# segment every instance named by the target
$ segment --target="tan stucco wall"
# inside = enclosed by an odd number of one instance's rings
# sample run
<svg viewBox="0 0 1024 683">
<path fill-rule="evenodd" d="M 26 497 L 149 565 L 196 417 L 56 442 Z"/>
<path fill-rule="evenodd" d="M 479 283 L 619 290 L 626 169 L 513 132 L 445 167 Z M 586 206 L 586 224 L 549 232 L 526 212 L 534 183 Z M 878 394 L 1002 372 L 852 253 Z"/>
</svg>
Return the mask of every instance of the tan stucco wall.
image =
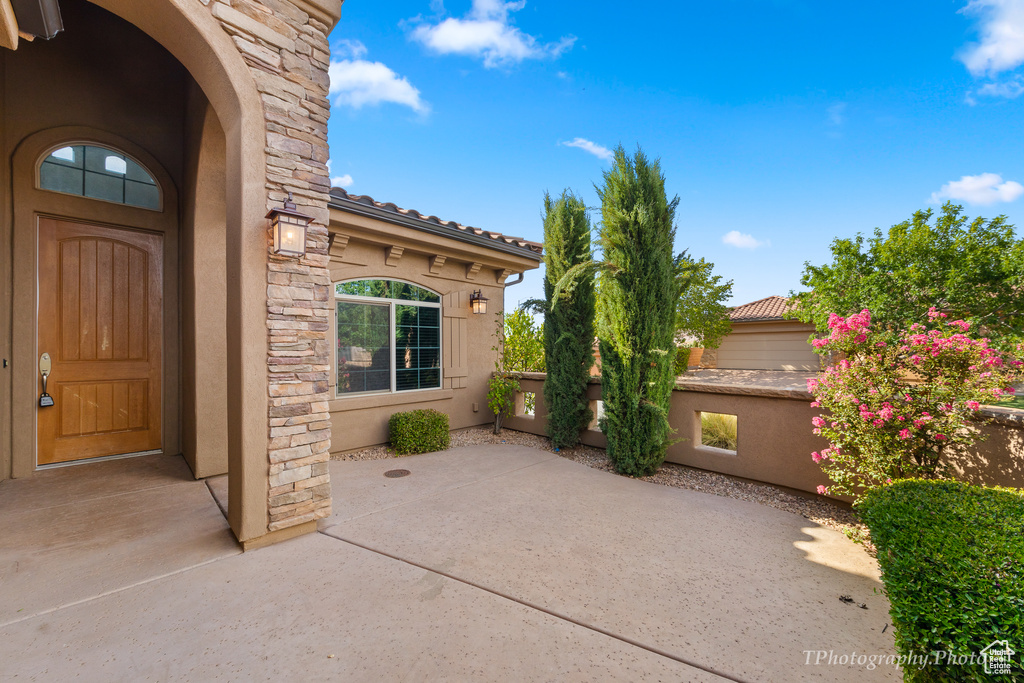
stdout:
<svg viewBox="0 0 1024 683">
<path fill-rule="evenodd" d="M 12 355 L 13 259 L 12 248 L 13 238 L 12 231 L 13 227 L 10 219 L 11 199 L 10 164 L 10 150 L 7 143 L 5 117 L 0 116 L 0 157 L 6 161 L 0 165 L 0 222 L 0 274 L 0 369 L 0 481 L 12 477 L 12 382 L 13 378 Z M 0 49 L 0 111 L 6 111 L 6 53 Z"/>
<path fill-rule="evenodd" d="M 336 373 L 331 373 L 332 454 L 388 442 L 387 423 L 392 413 L 423 408 L 432 408 L 448 414 L 451 428 L 456 429 L 490 422 L 493 418 L 487 407 L 487 381 L 494 369 L 495 326 L 503 297 L 503 274 L 505 270 L 519 272 L 538 267 L 537 261 L 449 239 L 438 238 L 415 230 L 333 210 L 330 230 L 338 235 L 336 245 L 348 238 L 344 248 L 334 247 L 329 267 L 332 281 L 373 278 L 398 279 L 430 289 L 443 297 L 442 326 L 442 358 L 449 358 L 453 343 L 463 345 L 466 353 L 464 366 L 457 377 L 445 377 L 441 389 L 359 396 L 335 397 Z M 469 307 L 469 294 L 477 288 L 490 300 L 487 315 L 473 315 Z M 458 324 L 448 327 L 445 323 L 452 319 L 465 322 L 465 334 L 460 333 Z M 402 256 L 396 260 L 388 248 L 397 245 L 403 249 Z M 431 272 L 432 259 L 437 256 L 445 257 L 442 265 Z M 482 266 L 471 278 L 466 275 L 474 262 Z M 332 316 L 332 350 L 334 329 Z"/>
<path fill-rule="evenodd" d="M 182 452 L 197 479 L 228 472 L 227 441 L 227 408 L 229 400 L 225 359 L 227 354 L 226 329 L 226 167 L 224 132 L 215 113 L 196 84 L 189 88 L 185 138 L 187 146 L 182 217 L 182 435 Z"/>
<path fill-rule="evenodd" d="M 728 386 L 716 393 L 688 390 L 678 387 L 672 394 L 669 418 L 676 442 L 668 448 L 666 461 L 813 493 L 818 485 L 831 483 L 809 455 L 828 446 L 825 440 L 812 434 L 811 419 L 821 411 L 810 406 L 812 396 L 786 397 L 787 392 L 758 391 L 747 388 L 730 393 Z M 984 440 L 970 450 L 949 459 L 953 474 L 964 481 L 982 485 L 1024 488 L 1024 420 L 1018 412 L 1013 419 L 1001 418 L 979 428 Z M 700 445 L 700 412 L 724 413 L 737 416 L 737 450 L 732 452 Z M 521 391 L 537 394 L 536 416 L 515 416 L 504 421 L 503 425 L 510 429 L 541 435 L 545 435 L 546 409 L 543 403 L 544 373 L 528 373 L 520 382 Z M 581 442 L 605 449 L 606 437 L 593 425 L 581 433 Z M 593 379 L 588 387 L 587 396 L 592 403 L 600 399 L 600 379 Z"/>
<path fill-rule="evenodd" d="M 829 483 L 810 457 L 811 452 L 826 447 L 826 443 L 811 433 L 811 418 L 819 413 L 809 406 L 810 400 L 796 400 L 773 397 L 675 390 L 672 394 L 669 421 L 675 432 L 671 438 L 679 440 L 668 448 L 666 461 L 811 492 L 820 484 Z M 698 411 L 737 415 L 738 446 L 736 453 L 701 446 Z M 543 374 L 531 373 L 519 383 L 523 392 L 534 392 L 538 396 L 536 416 L 519 416 L 506 420 L 504 424 L 511 429 L 544 435 L 546 411 L 543 400 Z M 594 423 L 590 429 L 581 432 L 581 442 L 605 449 L 607 440 Z M 601 398 L 600 378 L 595 378 L 588 387 L 587 397 L 593 404 Z"/>
<path fill-rule="evenodd" d="M 811 453 L 827 447 L 826 441 L 812 434 L 811 419 L 820 412 L 810 407 L 810 400 L 797 400 L 762 396 L 717 394 L 688 391 L 673 391 L 670 412 L 670 422 L 677 431 L 673 438 L 683 439 L 669 447 L 666 460 L 672 462 L 811 492 L 820 484 L 829 484 L 828 480 L 811 458 Z M 701 445 L 699 412 L 723 413 L 737 416 L 737 448 L 735 454 Z"/>
<path fill-rule="evenodd" d="M 757 323 L 734 323 L 731 333 L 722 342 L 717 351 L 717 369 L 760 369 L 817 372 L 820 368 L 820 360 L 806 340 L 814 331 L 814 327 L 794 321 Z"/>
<path fill-rule="evenodd" d="M 1024 489 L 1024 420 L 1018 412 L 1017 419 L 996 418 L 988 424 L 980 427 L 978 431 L 983 440 L 969 451 L 962 451 L 948 459 L 953 472 L 959 478 L 972 483 L 994 486 L 1006 486 Z"/>
</svg>

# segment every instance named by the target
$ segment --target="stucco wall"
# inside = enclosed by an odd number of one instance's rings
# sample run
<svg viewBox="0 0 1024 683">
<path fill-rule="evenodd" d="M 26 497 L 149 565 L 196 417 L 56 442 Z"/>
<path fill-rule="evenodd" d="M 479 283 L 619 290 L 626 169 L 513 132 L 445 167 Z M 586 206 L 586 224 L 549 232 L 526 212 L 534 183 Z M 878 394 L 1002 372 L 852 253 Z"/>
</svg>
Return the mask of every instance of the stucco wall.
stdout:
<svg viewBox="0 0 1024 683">
<path fill-rule="evenodd" d="M 332 282 L 378 278 L 403 280 L 426 288 L 442 295 L 442 346 L 443 380 L 441 389 L 369 395 L 336 396 L 333 354 L 329 408 L 332 424 L 332 454 L 388 442 L 387 424 L 392 413 L 423 408 L 432 408 L 448 414 L 451 428 L 455 429 L 487 423 L 494 418 L 487 407 L 487 381 L 494 369 L 495 329 L 503 298 L 504 283 L 508 271 L 520 272 L 537 267 L 536 260 L 506 254 L 455 240 L 420 234 L 408 229 L 334 211 L 330 228 L 336 236 L 329 267 Z M 488 314 L 476 315 L 470 311 L 469 296 L 477 288 L 489 301 Z M 401 256 L 396 256 L 395 246 L 401 248 Z"/>
<path fill-rule="evenodd" d="M 713 391 L 690 390 L 681 382 L 672 394 L 669 418 L 677 442 L 668 448 L 666 461 L 814 493 L 819 484 L 829 483 L 819 467 L 809 455 L 828 446 L 825 440 L 812 434 L 811 419 L 820 412 L 810 406 L 811 396 L 804 392 L 719 386 Z M 995 421 L 980 428 L 984 440 L 970 452 L 963 452 L 949 459 L 953 470 L 961 478 L 972 483 L 1024 488 L 1024 416 L 1019 412 L 1002 410 Z M 723 413 L 737 416 L 737 450 L 733 452 L 701 446 L 699 412 Z M 503 424 L 510 429 L 544 435 L 546 408 L 543 404 L 544 373 L 528 373 L 520 382 L 521 391 L 535 393 L 537 397 L 536 416 L 517 415 Z M 592 428 L 581 433 L 582 443 L 603 448 L 607 445 L 604 435 Z M 600 399 L 600 379 L 595 377 L 588 387 L 588 398 L 593 402 Z M 990 418 L 994 411 L 988 410 L 985 415 Z"/>
<path fill-rule="evenodd" d="M 197 84 L 189 88 L 185 138 L 187 147 L 181 222 L 182 264 L 182 453 L 197 478 L 228 473 L 227 416 L 229 397 L 225 359 L 227 355 L 226 326 L 227 275 L 226 270 L 226 140 L 219 120 Z"/>
<path fill-rule="evenodd" d="M 820 367 L 819 358 L 806 341 L 814 331 L 814 327 L 793 321 L 758 323 L 734 323 L 732 331 L 722 342 L 717 351 L 717 369 L 760 369 L 816 372 Z"/>
<path fill-rule="evenodd" d="M 182 144 L 188 74 L 179 62 L 149 36 L 98 7 L 86 2 L 62 2 L 61 9 L 68 30 L 49 41 L 21 42 L 18 51 L 1 51 L 9 96 L 4 98 L 5 139 L 10 150 L 29 134 L 59 126 L 92 126 L 118 134 L 139 144 L 157 159 L 180 188 L 184 152 Z"/>
</svg>

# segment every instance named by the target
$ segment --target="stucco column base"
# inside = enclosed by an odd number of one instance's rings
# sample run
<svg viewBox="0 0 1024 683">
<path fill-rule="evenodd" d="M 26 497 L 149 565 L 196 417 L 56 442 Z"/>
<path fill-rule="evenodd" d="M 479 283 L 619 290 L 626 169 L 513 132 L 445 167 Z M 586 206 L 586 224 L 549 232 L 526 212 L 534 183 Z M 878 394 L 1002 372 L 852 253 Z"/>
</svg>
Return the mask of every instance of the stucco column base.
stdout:
<svg viewBox="0 0 1024 683">
<path fill-rule="evenodd" d="M 314 520 L 305 523 L 271 532 L 255 538 L 239 542 L 242 547 L 243 551 L 256 550 L 317 531 L 317 522 Z"/>
</svg>

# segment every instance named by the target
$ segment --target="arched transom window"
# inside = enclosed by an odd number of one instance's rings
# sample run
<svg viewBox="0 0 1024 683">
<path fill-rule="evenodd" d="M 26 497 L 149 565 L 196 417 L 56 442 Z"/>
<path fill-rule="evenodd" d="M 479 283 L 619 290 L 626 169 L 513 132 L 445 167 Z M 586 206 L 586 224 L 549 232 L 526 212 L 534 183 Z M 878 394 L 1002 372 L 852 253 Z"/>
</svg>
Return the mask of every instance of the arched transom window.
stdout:
<svg viewBox="0 0 1024 683">
<path fill-rule="evenodd" d="M 154 210 L 161 209 L 161 197 L 160 188 L 150 172 L 134 160 L 120 152 L 100 146 L 79 144 L 61 147 L 52 151 L 42 159 L 39 169 L 39 185 L 40 189 L 85 197 Z"/>
<path fill-rule="evenodd" d="M 335 284 L 336 310 L 336 391 L 339 396 L 375 392 L 396 392 L 441 388 L 441 313 L 440 296 L 436 293 L 415 285 L 395 280 L 369 279 Z"/>
</svg>

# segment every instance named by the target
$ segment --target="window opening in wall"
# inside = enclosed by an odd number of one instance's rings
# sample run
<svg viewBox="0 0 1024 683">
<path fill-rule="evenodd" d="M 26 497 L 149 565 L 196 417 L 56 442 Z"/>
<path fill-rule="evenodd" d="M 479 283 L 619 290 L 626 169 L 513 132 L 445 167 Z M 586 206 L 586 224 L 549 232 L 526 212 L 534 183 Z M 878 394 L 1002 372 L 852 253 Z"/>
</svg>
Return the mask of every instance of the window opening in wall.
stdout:
<svg viewBox="0 0 1024 683">
<path fill-rule="evenodd" d="M 364 393 L 397 392 L 441 388 L 441 322 L 440 295 L 424 288 L 395 280 L 373 279 L 335 284 L 336 310 L 336 393 L 340 396 Z"/>
<path fill-rule="evenodd" d="M 41 161 L 39 171 L 39 189 L 85 197 L 148 209 L 157 210 L 161 209 L 161 195 L 159 187 L 152 175 L 142 166 L 122 153 L 103 147 L 85 144 L 65 146 L 53 151 Z"/>
<path fill-rule="evenodd" d="M 536 410 L 536 394 L 533 392 L 523 392 L 523 416 L 534 417 Z"/>
<path fill-rule="evenodd" d="M 718 448 L 735 452 L 737 448 L 737 415 L 706 412 L 698 412 L 700 427 L 700 445 Z"/>
<path fill-rule="evenodd" d="M 593 400 L 589 402 L 589 407 L 592 413 L 592 419 L 587 428 L 589 430 L 596 431 L 600 431 L 599 421 L 604 415 L 604 402 L 601 400 Z"/>
</svg>

